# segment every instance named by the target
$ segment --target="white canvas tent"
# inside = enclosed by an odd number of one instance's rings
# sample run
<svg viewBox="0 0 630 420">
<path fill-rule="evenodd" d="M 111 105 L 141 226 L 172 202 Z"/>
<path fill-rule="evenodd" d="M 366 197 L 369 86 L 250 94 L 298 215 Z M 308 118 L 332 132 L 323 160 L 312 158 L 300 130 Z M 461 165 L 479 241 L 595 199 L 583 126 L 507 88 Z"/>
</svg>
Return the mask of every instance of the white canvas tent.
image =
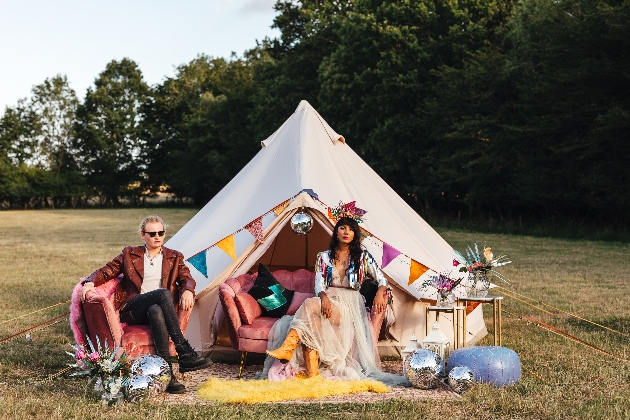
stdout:
<svg viewBox="0 0 630 420">
<path fill-rule="evenodd" d="M 292 116 L 274 133 L 262 143 L 262 149 L 219 193 L 167 242 L 166 246 L 181 251 L 187 260 L 196 255 L 198 269 L 189 264 L 191 272 L 197 283 L 197 298 L 186 336 L 197 350 L 206 350 L 214 344 L 218 320 L 213 320 L 218 300 L 218 286 L 227 279 L 247 272 L 260 261 L 274 269 L 313 269 L 317 252 L 327 249 L 334 223 L 328 218 L 328 208 L 355 200 L 357 206 L 368 211 L 362 227 L 373 236 L 366 238 L 362 243 L 380 264 L 385 244 L 402 253 L 383 269 L 393 286 L 395 322 L 390 331 L 397 342 L 378 343 L 384 353 L 396 352 L 391 346 L 405 346 L 413 332 L 420 340 L 425 334 L 425 303 L 418 299 L 435 299 L 435 295 L 419 289 L 423 279 L 437 272 L 453 272 L 451 276 L 461 275 L 452 268 L 453 249 L 369 167 L 322 118 L 308 102 L 302 101 Z M 307 236 L 297 236 L 290 230 L 289 219 L 298 211 L 309 213 L 315 221 L 315 227 Z M 468 342 L 473 342 L 487 334 L 480 306 L 468 315 Z M 411 258 L 430 269 L 409 286 Z M 265 239 L 261 244 L 245 227 L 260 216 Z M 440 316 L 443 331 L 452 338 L 451 315 Z M 206 257 L 207 275 L 202 274 L 198 259 Z M 232 258 L 225 250 L 234 252 Z"/>
</svg>

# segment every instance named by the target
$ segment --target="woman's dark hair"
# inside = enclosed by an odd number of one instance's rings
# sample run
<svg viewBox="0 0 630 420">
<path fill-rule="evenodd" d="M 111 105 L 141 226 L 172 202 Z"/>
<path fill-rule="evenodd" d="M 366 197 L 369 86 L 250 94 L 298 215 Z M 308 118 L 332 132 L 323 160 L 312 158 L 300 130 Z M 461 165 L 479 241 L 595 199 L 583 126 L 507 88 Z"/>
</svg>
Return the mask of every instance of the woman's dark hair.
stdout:
<svg viewBox="0 0 630 420">
<path fill-rule="evenodd" d="M 343 217 L 335 225 L 329 247 L 329 257 L 332 263 L 336 255 L 336 248 L 339 242 L 337 235 L 338 228 L 342 226 L 348 226 L 354 233 L 354 237 L 350 244 L 350 262 L 358 262 L 361 256 L 362 251 L 361 244 L 361 234 L 359 225 L 353 218 Z"/>
</svg>

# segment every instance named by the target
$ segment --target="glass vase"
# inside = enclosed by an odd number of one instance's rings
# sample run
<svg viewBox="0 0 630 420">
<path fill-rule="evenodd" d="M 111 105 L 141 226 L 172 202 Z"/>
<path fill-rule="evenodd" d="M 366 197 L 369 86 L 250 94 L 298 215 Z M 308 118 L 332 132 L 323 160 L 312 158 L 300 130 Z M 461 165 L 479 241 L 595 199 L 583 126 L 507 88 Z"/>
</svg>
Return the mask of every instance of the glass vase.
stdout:
<svg viewBox="0 0 630 420">
<path fill-rule="evenodd" d="M 468 297 L 487 297 L 490 287 L 490 281 L 487 275 L 483 272 L 479 272 L 475 277 L 471 287 L 468 291 Z"/>
<path fill-rule="evenodd" d="M 450 293 L 446 293 L 442 294 L 438 293 L 437 300 L 437 306 L 444 307 L 452 307 L 454 304 L 455 298 L 454 294 L 449 292 Z"/>
<path fill-rule="evenodd" d="M 124 401 L 124 394 L 120 391 L 116 394 L 111 394 L 108 392 L 104 392 L 101 397 L 102 404 L 103 406 L 107 406 L 122 405 Z"/>
</svg>

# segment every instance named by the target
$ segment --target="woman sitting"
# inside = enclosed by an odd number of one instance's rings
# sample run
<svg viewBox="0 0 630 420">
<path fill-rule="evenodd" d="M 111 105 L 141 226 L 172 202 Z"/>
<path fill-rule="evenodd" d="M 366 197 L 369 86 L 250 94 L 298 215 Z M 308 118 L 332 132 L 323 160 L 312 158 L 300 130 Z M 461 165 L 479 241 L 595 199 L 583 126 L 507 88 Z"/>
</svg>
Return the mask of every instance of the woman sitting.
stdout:
<svg viewBox="0 0 630 420">
<path fill-rule="evenodd" d="M 308 377 L 317 375 L 319 362 L 335 377 L 345 379 L 358 379 L 373 378 L 392 385 L 408 385 L 405 377 L 381 372 L 375 337 L 369 322 L 363 298 L 359 291 L 363 282 L 370 279 L 378 283 L 378 289 L 373 304 L 379 313 L 386 309 L 385 295 L 387 280 L 372 256 L 361 247 L 359 226 L 353 217 L 342 217 L 334 228 L 329 250 L 318 254 L 316 262 L 315 289 L 316 297 L 305 300 L 293 317 L 285 316 L 278 321 L 270 333 L 269 347 L 278 349 L 266 351 L 268 355 L 285 363 L 289 360 L 295 368 L 304 361 Z M 304 353 L 298 346 L 299 341 L 306 346 Z M 268 371 L 270 363 L 266 363 L 264 374 Z"/>
</svg>

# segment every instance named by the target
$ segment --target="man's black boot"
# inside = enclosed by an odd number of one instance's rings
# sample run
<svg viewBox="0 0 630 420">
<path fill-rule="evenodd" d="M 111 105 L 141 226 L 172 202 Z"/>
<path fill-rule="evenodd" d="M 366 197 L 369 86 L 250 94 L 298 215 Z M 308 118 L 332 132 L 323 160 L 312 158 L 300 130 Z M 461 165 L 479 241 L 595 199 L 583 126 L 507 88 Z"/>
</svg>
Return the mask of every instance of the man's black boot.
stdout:
<svg viewBox="0 0 630 420">
<path fill-rule="evenodd" d="M 211 366 L 212 362 L 209 358 L 205 358 L 198 356 L 194 349 L 190 345 L 187 340 L 175 347 L 179 356 L 179 370 L 181 373 L 199 370 Z"/>
<path fill-rule="evenodd" d="M 185 386 L 178 381 L 173 371 L 171 362 L 168 362 L 169 366 L 171 369 L 171 378 L 169 383 L 166 389 L 166 392 L 172 394 L 182 394 L 186 392 Z"/>
</svg>

